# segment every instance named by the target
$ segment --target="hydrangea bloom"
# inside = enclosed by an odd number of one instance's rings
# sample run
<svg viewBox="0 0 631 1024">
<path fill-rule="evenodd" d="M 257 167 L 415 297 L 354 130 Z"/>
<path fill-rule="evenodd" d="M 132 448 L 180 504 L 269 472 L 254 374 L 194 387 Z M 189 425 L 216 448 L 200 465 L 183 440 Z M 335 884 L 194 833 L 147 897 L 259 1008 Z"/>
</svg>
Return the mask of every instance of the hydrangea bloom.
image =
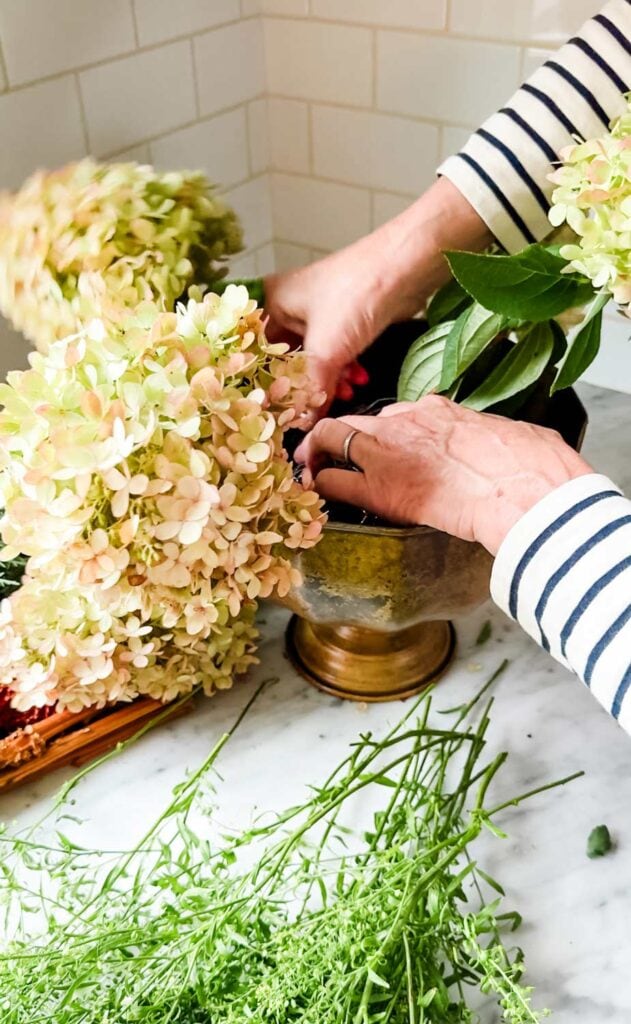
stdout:
<svg viewBox="0 0 631 1024">
<path fill-rule="evenodd" d="M 43 352 L 53 342 L 78 331 L 94 317 L 113 323 L 145 301 L 158 301 L 163 309 L 171 310 L 191 283 L 210 284 L 225 274 L 221 261 L 241 248 L 241 232 L 235 214 L 214 195 L 212 188 L 202 173 L 159 173 L 152 168 L 131 163 L 103 165 L 87 159 L 51 173 L 37 172 L 16 194 L 4 194 L 0 200 L 0 310 Z"/>
<path fill-rule="evenodd" d="M 610 133 L 600 138 L 573 145 L 562 152 L 563 165 L 550 176 L 557 186 L 553 193 L 550 220 L 555 227 L 566 222 L 578 237 L 576 241 L 561 248 L 561 255 L 570 262 L 568 270 L 579 272 L 589 278 L 597 289 L 604 289 L 631 314 L 631 102 L 628 112 L 615 123 Z"/>
<path fill-rule="evenodd" d="M 48 354 L 32 353 L 30 370 L 12 372 L 0 389 L 0 497 L 5 513 L 0 523 L 5 559 L 24 552 L 29 558 L 24 586 L 3 603 L 0 619 L 0 678 L 15 691 L 14 706 L 22 709 L 54 703 L 72 710 L 147 694 L 167 701 L 201 683 L 208 692 L 226 685 L 252 661 L 256 634 L 252 618 L 257 598 L 284 594 L 301 580 L 292 563 L 292 550 L 315 545 L 322 527 L 321 499 L 295 481 L 283 447 L 283 433 L 297 417 L 318 403 L 305 372 L 304 354 L 267 342 L 260 311 L 243 286 L 229 285 L 221 297 L 211 293 L 168 314 L 148 305 L 116 329 L 95 320 L 87 331 L 52 345 Z"/>
</svg>

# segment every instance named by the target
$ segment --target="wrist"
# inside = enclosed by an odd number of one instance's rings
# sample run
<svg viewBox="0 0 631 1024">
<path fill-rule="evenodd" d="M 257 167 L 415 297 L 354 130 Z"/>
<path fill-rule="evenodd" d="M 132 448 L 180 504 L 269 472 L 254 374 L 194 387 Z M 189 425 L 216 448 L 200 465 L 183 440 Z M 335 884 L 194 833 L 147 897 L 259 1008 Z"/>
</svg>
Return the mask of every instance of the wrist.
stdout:
<svg viewBox="0 0 631 1024">
<path fill-rule="evenodd" d="M 371 236 L 374 240 L 373 251 L 377 254 L 378 266 L 375 274 L 384 298 L 384 305 L 390 305 L 391 320 L 417 314 L 434 292 L 449 280 L 450 272 L 444 253 L 448 249 L 482 250 L 492 243 L 493 237 L 488 227 L 458 189 L 447 178 L 439 178 L 420 198 L 401 214 L 381 227 Z"/>
<path fill-rule="evenodd" d="M 525 472 L 506 480 L 500 480 L 497 485 L 495 497 L 492 503 L 485 503 L 476 533 L 476 538 L 493 556 L 497 554 L 507 535 L 520 519 L 546 497 L 568 482 L 581 476 L 593 474 L 593 469 L 576 453 L 568 447 L 567 453 L 554 464 L 547 466 L 536 472 Z"/>
</svg>

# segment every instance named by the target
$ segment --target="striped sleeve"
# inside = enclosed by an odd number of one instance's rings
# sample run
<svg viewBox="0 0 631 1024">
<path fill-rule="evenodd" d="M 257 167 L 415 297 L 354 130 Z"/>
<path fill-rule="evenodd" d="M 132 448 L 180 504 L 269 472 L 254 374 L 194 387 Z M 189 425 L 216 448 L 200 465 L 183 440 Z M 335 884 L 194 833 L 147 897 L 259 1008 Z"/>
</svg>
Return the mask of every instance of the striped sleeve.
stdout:
<svg viewBox="0 0 631 1024">
<path fill-rule="evenodd" d="M 491 588 L 494 600 L 553 656 L 576 673 L 604 707 L 631 734 L 631 503 L 609 479 L 598 474 L 589 474 L 566 483 L 537 504 L 519 520 L 505 538 L 494 564 Z"/>
<path fill-rule="evenodd" d="M 603 133 L 611 122 L 626 109 L 625 94 L 631 90 L 631 0 L 611 0 L 564 47 L 543 64 L 502 109 L 493 115 L 472 135 L 463 149 L 440 165 L 438 173 L 448 178 L 468 200 L 507 251 L 514 252 L 546 236 L 551 230 L 547 215 L 553 186 L 547 179 L 562 149 L 576 137 L 587 139 Z"/>
</svg>

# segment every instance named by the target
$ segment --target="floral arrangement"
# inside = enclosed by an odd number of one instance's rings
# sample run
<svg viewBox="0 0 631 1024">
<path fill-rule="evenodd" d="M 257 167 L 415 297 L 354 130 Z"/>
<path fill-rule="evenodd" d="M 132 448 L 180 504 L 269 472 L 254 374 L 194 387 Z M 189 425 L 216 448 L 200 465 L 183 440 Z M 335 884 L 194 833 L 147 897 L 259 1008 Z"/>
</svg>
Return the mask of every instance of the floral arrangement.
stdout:
<svg viewBox="0 0 631 1024">
<path fill-rule="evenodd" d="M 454 279 L 435 296 L 426 313 L 430 329 L 413 344 L 403 366 L 399 386 L 399 399 L 413 401 L 432 391 L 439 391 L 472 408 L 513 412 L 540 383 L 551 392 L 573 385 L 599 352 L 603 307 L 613 298 L 624 314 L 631 317 L 631 96 L 626 111 L 603 137 L 574 144 L 562 152 L 563 164 L 550 175 L 555 185 L 549 219 L 554 228 L 565 224 L 575 235 L 567 244 L 535 244 L 512 256 L 458 252 L 446 253 Z"/>
<path fill-rule="evenodd" d="M 234 212 L 217 198 L 203 173 L 159 173 L 151 167 L 131 163 L 106 165 L 87 159 L 56 171 L 35 173 L 16 194 L 4 194 L 0 200 L 0 310 L 43 352 L 53 342 L 76 332 L 96 317 L 111 325 L 135 310 L 141 302 L 154 301 L 170 312 L 192 283 L 211 285 L 225 274 L 224 259 L 241 249 L 241 230 Z"/>
<path fill-rule="evenodd" d="M 5 511 L 0 526 L 6 561 L 20 554 L 28 557 L 23 586 L 3 602 L 0 617 L 0 672 L 18 710 L 53 704 L 73 711 L 146 695 L 167 701 L 201 684 L 208 693 L 226 686 L 254 660 L 256 600 L 286 592 L 301 579 L 291 560 L 292 551 L 315 544 L 322 528 L 321 499 L 295 481 L 283 445 L 283 431 L 320 399 L 311 391 L 302 354 L 266 341 L 261 311 L 243 286 L 229 285 L 222 294 L 197 295 L 173 312 L 162 312 L 152 304 L 141 304 L 133 316 L 115 326 L 97 319 L 79 334 L 51 344 L 48 354 L 31 353 L 29 370 L 10 373 L 0 390 L 0 497 Z"/>
<path fill-rule="evenodd" d="M 631 101 L 628 112 L 617 121 L 609 134 L 603 137 L 571 146 L 562 152 L 563 165 L 550 176 L 556 186 L 549 218 L 554 226 L 567 223 L 578 237 L 576 241 L 561 248 L 560 253 L 569 263 L 569 269 L 581 273 L 591 281 L 595 289 L 605 289 L 624 310 L 631 317 Z"/>
</svg>

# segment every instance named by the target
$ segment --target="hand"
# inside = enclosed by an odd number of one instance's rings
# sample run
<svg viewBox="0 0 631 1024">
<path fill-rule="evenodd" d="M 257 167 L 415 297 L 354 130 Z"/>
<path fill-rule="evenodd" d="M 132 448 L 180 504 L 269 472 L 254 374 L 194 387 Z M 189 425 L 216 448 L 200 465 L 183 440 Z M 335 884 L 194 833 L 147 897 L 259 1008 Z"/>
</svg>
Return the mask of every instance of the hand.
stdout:
<svg viewBox="0 0 631 1024">
<path fill-rule="evenodd" d="M 320 413 L 325 412 L 341 380 L 346 387 L 345 398 L 353 397 L 348 388 L 361 381 L 353 378 L 353 362 L 388 325 L 416 314 L 431 296 L 450 276 L 442 251 L 449 248 L 481 249 L 490 243 L 491 236 L 484 222 L 450 181 L 441 177 L 421 198 L 402 214 L 352 245 L 305 268 L 267 278 L 265 283 L 266 309 L 270 317 L 268 332 L 271 339 L 303 344 L 307 351 L 314 383 L 326 392 L 328 399 Z"/>
<path fill-rule="evenodd" d="M 396 523 L 429 525 L 465 540 L 479 542 L 494 556 L 509 530 L 539 500 L 568 480 L 592 472 L 591 467 L 552 430 L 473 411 L 438 396 L 429 396 L 416 403 L 401 403 L 386 407 L 378 417 L 354 416 L 320 421 L 295 452 L 298 459 L 306 464 L 305 476 L 325 498 L 354 504 Z M 352 428 L 360 431 L 351 442 L 351 458 L 362 472 L 329 467 L 332 460 L 342 460 L 344 442 Z"/>
</svg>

